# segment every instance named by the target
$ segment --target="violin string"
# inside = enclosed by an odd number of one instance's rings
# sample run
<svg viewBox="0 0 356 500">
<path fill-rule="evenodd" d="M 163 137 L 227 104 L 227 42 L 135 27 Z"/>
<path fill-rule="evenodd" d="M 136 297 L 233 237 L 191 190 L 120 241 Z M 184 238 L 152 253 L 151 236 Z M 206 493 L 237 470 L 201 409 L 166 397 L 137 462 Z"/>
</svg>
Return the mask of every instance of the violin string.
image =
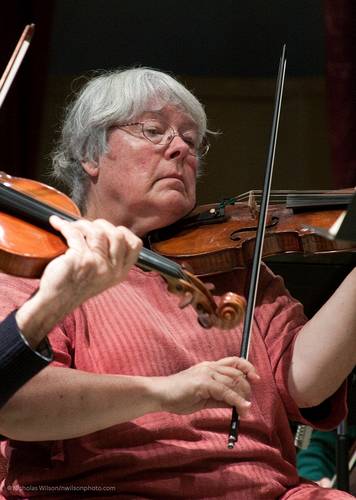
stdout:
<svg viewBox="0 0 356 500">
<path fill-rule="evenodd" d="M 270 199 L 275 203 L 286 203 L 289 198 L 299 205 L 303 205 L 303 202 L 313 205 L 313 201 L 318 200 L 317 203 L 324 200 L 325 204 L 348 202 L 351 200 L 352 194 L 348 193 L 336 193 L 332 191 L 322 190 L 305 190 L 301 191 L 295 190 L 273 190 Z M 261 198 L 261 190 L 251 190 L 235 197 L 235 202 L 243 202 L 248 201 L 252 193 L 254 199 L 259 202 Z"/>
<path fill-rule="evenodd" d="M 291 195 L 301 196 L 305 195 L 310 196 L 310 195 L 315 196 L 324 196 L 331 195 L 336 197 L 345 195 L 345 193 L 334 193 L 322 190 L 307 190 L 302 191 L 292 190 L 275 190 L 271 192 L 271 198 L 276 199 L 285 199 L 286 196 Z M 234 198 L 238 201 L 243 201 L 249 198 L 251 192 L 256 199 L 261 197 L 261 190 L 253 190 L 241 194 Z"/>
</svg>

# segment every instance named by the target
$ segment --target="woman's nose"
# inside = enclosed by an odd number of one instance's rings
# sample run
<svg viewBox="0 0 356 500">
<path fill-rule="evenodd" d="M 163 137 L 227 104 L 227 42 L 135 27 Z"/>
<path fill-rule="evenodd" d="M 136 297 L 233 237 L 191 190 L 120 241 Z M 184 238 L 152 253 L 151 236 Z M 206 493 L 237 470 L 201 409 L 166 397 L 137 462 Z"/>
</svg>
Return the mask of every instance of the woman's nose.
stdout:
<svg viewBox="0 0 356 500">
<path fill-rule="evenodd" d="M 166 150 L 166 152 L 169 156 L 171 158 L 176 158 L 180 156 L 185 156 L 187 155 L 189 151 L 189 147 L 188 145 L 178 133 L 175 133 L 170 139 L 170 141 Z"/>
</svg>

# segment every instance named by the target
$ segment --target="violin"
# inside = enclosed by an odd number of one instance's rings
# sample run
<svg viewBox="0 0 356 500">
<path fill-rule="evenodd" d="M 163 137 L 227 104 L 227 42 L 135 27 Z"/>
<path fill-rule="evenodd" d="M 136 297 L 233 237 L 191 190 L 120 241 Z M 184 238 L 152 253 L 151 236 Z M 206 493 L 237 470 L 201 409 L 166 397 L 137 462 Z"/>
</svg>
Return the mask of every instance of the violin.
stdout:
<svg viewBox="0 0 356 500">
<path fill-rule="evenodd" d="M 185 266 L 189 267 L 195 275 L 201 277 L 224 273 L 233 270 L 247 269 L 253 257 L 259 213 L 259 205 L 260 191 L 251 191 L 220 203 L 199 206 L 192 214 L 174 225 L 154 233 L 149 238 L 152 250 Z M 262 257 L 268 257 L 284 253 L 301 253 L 306 255 L 342 252 L 356 250 L 354 243 L 337 240 L 329 240 L 317 234 L 310 226 L 329 229 L 347 207 L 354 193 L 354 189 L 333 191 L 272 191 L 268 209 Z"/>
<path fill-rule="evenodd" d="M 49 217 L 54 214 L 68 221 L 76 221 L 80 216 L 80 210 L 69 197 L 54 188 L 36 181 L 11 176 L 0 171 L 0 268 L 3 272 L 18 276 L 33 278 L 39 278 L 47 264 L 53 259 L 64 253 L 67 248 L 65 241 L 49 223 Z M 217 304 L 208 287 L 201 282 L 195 275 L 184 269 L 175 262 L 157 254 L 149 249 L 143 248 L 139 255 L 137 265 L 144 270 L 153 270 L 159 272 L 167 282 L 169 291 L 179 296 L 181 300 L 179 304 L 181 308 L 192 305 L 197 313 L 199 323 L 206 329 L 215 326 L 222 329 L 231 329 L 240 323 L 243 317 L 245 302 L 244 298 L 234 293 L 227 293 L 222 296 Z"/>
</svg>

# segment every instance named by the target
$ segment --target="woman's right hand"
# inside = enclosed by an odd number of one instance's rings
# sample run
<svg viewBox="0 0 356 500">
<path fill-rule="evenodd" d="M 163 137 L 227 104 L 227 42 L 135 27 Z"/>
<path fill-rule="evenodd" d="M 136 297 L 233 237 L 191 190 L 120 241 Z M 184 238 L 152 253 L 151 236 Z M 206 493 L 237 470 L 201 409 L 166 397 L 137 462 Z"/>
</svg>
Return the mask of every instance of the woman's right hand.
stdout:
<svg viewBox="0 0 356 500">
<path fill-rule="evenodd" d="M 206 408 L 236 407 L 239 414 L 243 417 L 247 415 L 250 405 L 251 383 L 257 382 L 260 378 L 252 364 L 243 358 L 235 357 L 229 357 L 214 361 L 206 361 L 193 366 L 186 370 L 167 377 L 158 377 L 153 379 L 154 391 L 160 402 L 160 410 L 178 414 L 188 414 Z"/>
</svg>

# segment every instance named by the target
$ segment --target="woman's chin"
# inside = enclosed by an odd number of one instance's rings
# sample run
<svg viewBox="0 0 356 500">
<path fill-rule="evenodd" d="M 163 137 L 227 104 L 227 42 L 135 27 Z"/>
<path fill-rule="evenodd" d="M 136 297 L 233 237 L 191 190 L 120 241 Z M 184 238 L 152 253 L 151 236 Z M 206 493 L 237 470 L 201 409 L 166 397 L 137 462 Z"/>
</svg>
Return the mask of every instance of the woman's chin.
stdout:
<svg viewBox="0 0 356 500">
<path fill-rule="evenodd" d="M 156 230 L 170 225 L 173 224 L 188 214 L 192 209 L 191 205 L 188 206 L 183 207 L 182 206 L 180 210 L 177 209 L 173 211 L 172 210 L 165 212 L 167 213 L 161 212 L 161 215 L 157 217 L 154 224 Z"/>
<path fill-rule="evenodd" d="M 175 220 L 179 219 L 184 216 L 188 213 L 194 208 L 195 204 L 195 196 L 194 199 L 179 191 L 171 190 L 163 194 L 156 199 L 156 200 L 161 208 L 158 209 L 161 214 L 166 214 L 169 218 L 170 214 Z"/>
</svg>

